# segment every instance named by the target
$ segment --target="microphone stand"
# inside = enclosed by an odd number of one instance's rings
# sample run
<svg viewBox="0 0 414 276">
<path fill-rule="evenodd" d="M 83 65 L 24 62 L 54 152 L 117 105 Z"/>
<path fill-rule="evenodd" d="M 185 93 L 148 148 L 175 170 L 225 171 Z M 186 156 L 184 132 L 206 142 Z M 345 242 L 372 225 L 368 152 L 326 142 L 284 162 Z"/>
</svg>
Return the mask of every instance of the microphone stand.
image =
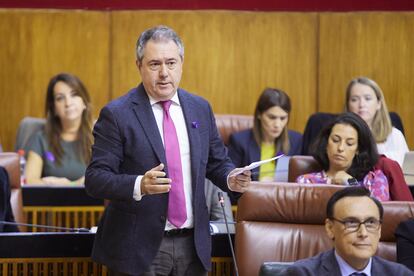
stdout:
<svg viewBox="0 0 414 276">
<path fill-rule="evenodd" d="M 0 221 L 0 224 L 8 225 L 21 226 L 33 227 L 40 228 L 58 230 L 63 230 L 78 233 L 82 232 L 84 233 L 88 232 L 89 234 L 90 230 L 85 228 L 71 228 L 55 226 L 44 225 L 34 224 L 20 223 L 5 221 Z"/>
<path fill-rule="evenodd" d="M 225 212 L 224 205 L 224 199 L 223 194 L 222 192 L 218 192 L 218 197 L 220 205 L 221 205 L 224 218 L 227 232 L 228 239 L 230 244 L 231 254 L 232 252 L 232 257 L 234 264 L 235 272 L 236 276 L 239 276 L 237 263 L 233 246 L 232 240 L 230 235 L 228 222 L 227 219 Z"/>
</svg>

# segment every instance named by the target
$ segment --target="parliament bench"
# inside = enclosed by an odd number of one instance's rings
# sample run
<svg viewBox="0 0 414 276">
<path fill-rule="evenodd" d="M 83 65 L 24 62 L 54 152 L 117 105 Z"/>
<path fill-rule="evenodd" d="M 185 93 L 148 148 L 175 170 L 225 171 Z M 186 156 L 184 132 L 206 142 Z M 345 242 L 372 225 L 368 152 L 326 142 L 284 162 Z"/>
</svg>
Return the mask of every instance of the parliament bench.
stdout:
<svg viewBox="0 0 414 276">
<path fill-rule="evenodd" d="M 297 260 L 310 257 L 332 248 L 332 242 L 328 237 L 325 231 L 324 223 L 326 216 L 326 203 L 335 191 L 343 188 L 343 186 L 321 184 L 273 183 L 266 183 L 252 182 L 249 190 L 244 193 L 239 200 L 237 218 L 235 243 L 236 257 L 239 268 L 240 276 L 258 275 L 261 265 L 265 262 L 293 262 Z M 397 225 L 402 221 L 414 217 L 414 202 L 392 201 L 383 203 L 384 213 L 380 243 L 376 254 L 391 261 L 396 261 L 396 240 L 394 234 Z"/>
</svg>

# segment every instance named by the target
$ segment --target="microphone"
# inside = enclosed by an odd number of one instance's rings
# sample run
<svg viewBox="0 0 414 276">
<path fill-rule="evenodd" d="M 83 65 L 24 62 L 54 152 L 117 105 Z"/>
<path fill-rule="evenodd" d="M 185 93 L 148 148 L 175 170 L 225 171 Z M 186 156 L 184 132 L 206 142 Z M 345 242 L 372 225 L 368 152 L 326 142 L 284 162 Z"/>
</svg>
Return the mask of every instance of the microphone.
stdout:
<svg viewBox="0 0 414 276">
<path fill-rule="evenodd" d="M 33 227 L 47 229 L 59 230 L 63 230 L 71 232 L 80 233 L 89 233 L 90 231 L 89 229 L 85 228 L 72 228 L 55 226 L 43 225 L 35 224 L 21 223 L 5 221 L 0 221 L 0 224 L 8 225 L 21 226 Z"/>
<path fill-rule="evenodd" d="M 229 230 L 229 224 L 225 213 L 224 204 L 224 197 L 222 192 L 218 192 L 218 198 L 220 205 L 221 205 L 225 223 L 227 232 L 227 235 L 229 240 L 232 257 L 234 265 L 235 271 L 236 276 L 239 276 L 237 263 L 236 261 L 235 254 L 232 241 Z"/>
</svg>

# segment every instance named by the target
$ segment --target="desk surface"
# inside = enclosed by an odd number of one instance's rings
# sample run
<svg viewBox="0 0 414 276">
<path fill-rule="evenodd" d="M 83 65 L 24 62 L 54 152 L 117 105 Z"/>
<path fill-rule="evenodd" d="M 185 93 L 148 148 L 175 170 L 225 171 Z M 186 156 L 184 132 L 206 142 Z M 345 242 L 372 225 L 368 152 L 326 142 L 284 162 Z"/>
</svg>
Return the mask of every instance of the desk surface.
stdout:
<svg viewBox="0 0 414 276">
<path fill-rule="evenodd" d="M 96 206 L 103 205 L 103 200 L 94 198 L 87 194 L 84 187 L 79 187 L 39 186 L 22 186 L 23 201 L 23 205 L 26 206 Z"/>
<path fill-rule="evenodd" d="M 0 258 L 24 258 L 67 257 L 87 257 L 91 256 L 92 247 L 95 234 L 93 233 L 73 233 L 51 232 L 41 232 L 37 233 L 0 233 Z M 231 257 L 231 253 L 227 235 L 225 234 L 212 235 L 212 257 Z"/>
</svg>

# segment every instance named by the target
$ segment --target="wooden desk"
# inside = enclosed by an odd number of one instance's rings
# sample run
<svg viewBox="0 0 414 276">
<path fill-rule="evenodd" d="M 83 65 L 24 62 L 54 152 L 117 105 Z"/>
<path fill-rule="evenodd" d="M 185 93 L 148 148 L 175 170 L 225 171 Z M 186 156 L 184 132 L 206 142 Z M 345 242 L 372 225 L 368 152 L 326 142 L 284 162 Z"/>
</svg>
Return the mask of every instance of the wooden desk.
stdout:
<svg viewBox="0 0 414 276">
<path fill-rule="evenodd" d="M 23 200 L 23 210 L 28 223 L 35 224 L 74 228 L 90 228 L 97 225 L 100 218 L 104 210 L 104 203 L 102 199 L 93 198 L 88 195 L 83 187 L 62 187 L 40 186 L 22 186 Z M 53 231 L 34 227 L 29 227 L 28 232 Z"/>
<path fill-rule="evenodd" d="M 107 275 L 107 270 L 104 266 L 94 263 L 90 257 L 95 233 L 67 233 L 45 232 L 43 233 L 0 233 L 0 275 L 92 275 L 96 276 L 101 275 Z M 209 275 L 214 275 L 221 276 L 225 275 L 230 276 L 233 270 L 231 259 L 231 253 L 226 234 L 212 235 L 212 260 L 213 264 L 212 271 Z"/>
</svg>

